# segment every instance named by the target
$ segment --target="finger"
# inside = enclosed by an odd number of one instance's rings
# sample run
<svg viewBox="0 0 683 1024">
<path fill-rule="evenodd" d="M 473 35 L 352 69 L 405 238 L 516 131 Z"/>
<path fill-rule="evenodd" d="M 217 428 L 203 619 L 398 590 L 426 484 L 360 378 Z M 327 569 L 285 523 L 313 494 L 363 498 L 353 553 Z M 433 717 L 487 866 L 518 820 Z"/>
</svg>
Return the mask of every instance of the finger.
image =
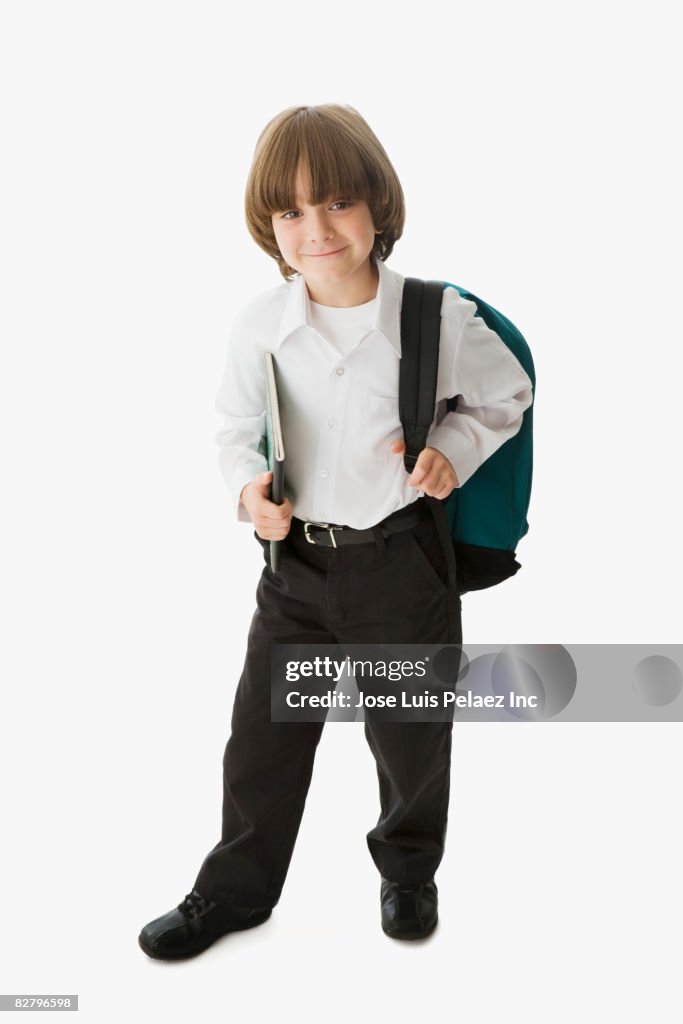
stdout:
<svg viewBox="0 0 683 1024">
<path fill-rule="evenodd" d="M 433 474 L 428 474 L 423 480 L 419 481 L 419 488 L 429 494 L 431 494 L 439 487 L 439 479 Z"/>
<path fill-rule="evenodd" d="M 291 509 L 288 509 L 285 504 L 280 505 L 270 502 L 269 501 L 263 514 L 268 519 L 272 521 L 277 521 L 287 519 L 291 516 Z"/>
<path fill-rule="evenodd" d="M 427 482 L 434 479 L 433 454 L 430 449 L 424 449 L 418 458 L 410 478 L 421 485 Z"/>
<path fill-rule="evenodd" d="M 432 496 L 439 498 L 442 498 L 448 494 L 452 488 L 450 486 L 447 478 L 440 476 L 432 484 L 428 493 Z"/>
<path fill-rule="evenodd" d="M 265 535 L 263 539 L 276 540 L 281 540 L 285 538 L 289 532 L 289 527 L 281 527 L 279 528 L 275 527 L 270 523 L 264 522 L 260 528 Z"/>
</svg>

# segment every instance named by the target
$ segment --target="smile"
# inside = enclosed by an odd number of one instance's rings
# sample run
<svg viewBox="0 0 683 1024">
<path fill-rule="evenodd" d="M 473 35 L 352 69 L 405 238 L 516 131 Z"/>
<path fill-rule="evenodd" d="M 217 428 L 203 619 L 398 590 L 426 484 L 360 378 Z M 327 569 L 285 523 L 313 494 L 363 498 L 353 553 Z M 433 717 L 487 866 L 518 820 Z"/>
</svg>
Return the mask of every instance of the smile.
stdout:
<svg viewBox="0 0 683 1024">
<path fill-rule="evenodd" d="M 345 247 L 341 249 L 333 252 L 320 254 L 304 254 L 312 258 L 323 258 L 336 255 L 344 251 Z"/>
</svg>

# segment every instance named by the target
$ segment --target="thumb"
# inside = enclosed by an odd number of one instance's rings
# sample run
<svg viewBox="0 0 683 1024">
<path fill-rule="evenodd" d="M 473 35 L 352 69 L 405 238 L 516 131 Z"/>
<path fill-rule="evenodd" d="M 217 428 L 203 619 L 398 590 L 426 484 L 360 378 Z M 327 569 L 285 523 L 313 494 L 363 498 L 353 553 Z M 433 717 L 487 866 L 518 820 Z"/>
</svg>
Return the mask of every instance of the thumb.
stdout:
<svg viewBox="0 0 683 1024">
<path fill-rule="evenodd" d="M 420 482 L 427 473 L 431 459 L 431 457 L 427 451 L 425 448 L 420 454 L 409 479 L 415 483 Z"/>
</svg>

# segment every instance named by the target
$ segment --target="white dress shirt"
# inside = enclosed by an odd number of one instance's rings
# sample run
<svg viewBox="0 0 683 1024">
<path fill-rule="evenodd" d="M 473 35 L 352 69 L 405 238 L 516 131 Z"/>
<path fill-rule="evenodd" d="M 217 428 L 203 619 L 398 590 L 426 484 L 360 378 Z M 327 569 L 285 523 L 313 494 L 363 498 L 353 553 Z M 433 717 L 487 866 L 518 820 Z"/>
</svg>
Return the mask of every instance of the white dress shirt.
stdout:
<svg viewBox="0 0 683 1024">
<path fill-rule="evenodd" d="M 272 351 L 276 366 L 285 450 L 285 492 L 298 519 L 368 528 L 425 493 L 409 485 L 402 455 L 391 452 L 391 442 L 403 439 L 399 410 L 400 314 L 404 277 L 375 258 L 379 273 L 378 292 L 372 301 L 356 307 L 336 308 L 313 305 L 302 275 L 254 296 L 234 316 L 228 343 L 225 368 L 215 405 L 224 422 L 215 439 L 220 447 L 219 464 L 240 521 L 252 522 L 239 497 L 244 485 L 269 468 L 259 447 L 265 431 L 264 351 Z M 476 304 L 461 297 L 456 288 L 445 288 L 442 301 L 440 347 L 435 413 L 427 443 L 448 458 L 462 486 L 479 466 L 521 427 L 523 412 L 532 402 L 531 381 L 515 356 L 475 312 Z M 446 400 L 458 394 L 458 410 L 446 412 Z"/>
</svg>

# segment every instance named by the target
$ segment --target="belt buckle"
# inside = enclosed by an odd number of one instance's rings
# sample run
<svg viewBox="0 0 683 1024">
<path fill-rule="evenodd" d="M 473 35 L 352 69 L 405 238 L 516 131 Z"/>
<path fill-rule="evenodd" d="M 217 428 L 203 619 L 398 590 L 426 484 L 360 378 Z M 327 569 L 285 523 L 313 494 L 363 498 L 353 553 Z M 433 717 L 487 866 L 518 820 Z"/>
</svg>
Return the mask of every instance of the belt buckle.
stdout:
<svg viewBox="0 0 683 1024">
<path fill-rule="evenodd" d="M 309 533 L 308 528 L 311 526 L 316 526 L 325 529 L 329 532 L 332 542 L 332 547 L 337 548 L 337 545 L 333 533 L 334 530 L 340 530 L 344 527 L 336 526 L 332 526 L 328 523 L 322 523 L 311 521 L 305 521 L 304 526 L 304 533 L 307 541 L 315 545 L 320 546 L 316 540 Z"/>
</svg>

